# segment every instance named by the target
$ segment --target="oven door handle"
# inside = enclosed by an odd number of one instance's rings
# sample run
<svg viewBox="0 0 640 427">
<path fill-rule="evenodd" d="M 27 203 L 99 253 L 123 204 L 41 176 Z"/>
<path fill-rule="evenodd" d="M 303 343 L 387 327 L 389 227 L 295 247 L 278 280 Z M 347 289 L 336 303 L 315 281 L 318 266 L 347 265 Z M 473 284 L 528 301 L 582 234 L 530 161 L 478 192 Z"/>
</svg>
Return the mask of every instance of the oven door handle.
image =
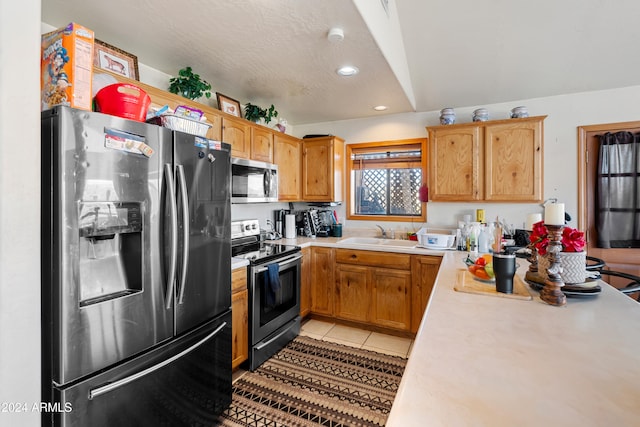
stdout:
<svg viewBox="0 0 640 427">
<path fill-rule="evenodd" d="M 272 343 L 274 342 L 284 335 L 288 333 L 292 326 L 288 326 L 290 327 L 285 328 L 278 334 L 274 337 L 265 342 L 262 342 L 254 346 L 254 349 L 259 351 L 268 346 Z"/>
<path fill-rule="evenodd" d="M 299 255 L 295 255 L 289 258 L 285 258 L 285 259 L 278 263 L 279 268 L 283 268 L 301 259 L 302 255 L 300 253 Z M 268 269 L 265 265 L 265 267 L 258 268 L 255 272 L 257 274 L 268 270 Z"/>
</svg>

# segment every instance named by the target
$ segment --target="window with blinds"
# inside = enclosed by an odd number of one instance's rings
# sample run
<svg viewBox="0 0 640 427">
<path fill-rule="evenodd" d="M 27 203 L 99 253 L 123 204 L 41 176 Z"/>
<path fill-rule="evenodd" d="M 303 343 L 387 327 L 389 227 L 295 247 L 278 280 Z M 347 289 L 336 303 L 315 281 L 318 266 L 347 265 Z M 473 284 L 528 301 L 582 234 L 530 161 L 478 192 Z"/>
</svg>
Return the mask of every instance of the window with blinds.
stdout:
<svg viewBox="0 0 640 427">
<path fill-rule="evenodd" d="M 419 190 L 425 181 L 426 172 L 425 139 L 413 140 L 391 141 L 347 145 L 347 167 L 349 187 L 349 202 L 348 215 L 349 219 L 362 219 L 407 221 L 415 219 L 426 220 L 424 205 L 419 199 Z"/>
</svg>

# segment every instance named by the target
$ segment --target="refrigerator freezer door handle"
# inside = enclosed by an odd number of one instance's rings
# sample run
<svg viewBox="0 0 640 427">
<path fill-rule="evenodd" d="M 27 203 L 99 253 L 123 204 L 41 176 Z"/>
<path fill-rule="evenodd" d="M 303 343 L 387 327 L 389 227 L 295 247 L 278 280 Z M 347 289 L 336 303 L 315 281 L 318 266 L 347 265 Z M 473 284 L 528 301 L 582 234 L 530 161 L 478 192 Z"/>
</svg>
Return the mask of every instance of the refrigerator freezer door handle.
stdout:
<svg viewBox="0 0 640 427">
<path fill-rule="evenodd" d="M 171 164 L 164 164 L 165 179 L 167 184 L 167 189 L 168 193 L 166 199 L 170 209 L 171 243 L 171 248 L 169 270 L 167 277 L 166 296 L 166 308 L 170 310 L 173 297 L 176 274 L 177 256 L 178 245 L 177 238 L 178 231 L 177 214 L 175 191 L 175 187 L 173 177 L 173 170 Z"/>
<path fill-rule="evenodd" d="M 196 349 L 216 335 L 226 327 L 227 322 L 223 322 L 219 327 L 197 343 L 170 358 L 165 360 L 158 364 L 150 367 L 135 374 L 121 379 L 112 383 L 108 383 L 102 386 L 90 389 L 88 398 L 91 400 L 99 396 L 126 385 L 159 369 L 177 360 Z"/>
<path fill-rule="evenodd" d="M 177 304 L 182 304 L 183 300 L 186 283 L 186 278 L 188 269 L 189 251 L 190 222 L 189 213 L 189 204 L 185 174 L 183 165 L 178 165 L 177 167 L 178 175 L 180 183 L 181 203 L 183 211 L 183 244 L 182 265 L 181 278 L 179 282 L 180 288 L 178 300 Z"/>
</svg>

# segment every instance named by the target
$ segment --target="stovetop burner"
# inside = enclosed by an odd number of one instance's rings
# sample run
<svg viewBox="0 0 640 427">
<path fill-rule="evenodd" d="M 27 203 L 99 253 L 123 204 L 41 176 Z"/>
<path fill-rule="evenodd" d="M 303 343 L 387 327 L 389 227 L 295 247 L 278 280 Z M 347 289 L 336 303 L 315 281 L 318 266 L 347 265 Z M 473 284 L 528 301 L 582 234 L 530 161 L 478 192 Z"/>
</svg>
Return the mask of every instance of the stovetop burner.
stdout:
<svg viewBox="0 0 640 427">
<path fill-rule="evenodd" d="M 280 244 L 264 243 L 258 243 L 240 246 L 232 248 L 232 256 L 238 258 L 246 259 L 252 264 L 258 264 L 267 263 L 271 261 L 296 252 L 300 252 L 301 248 L 297 246 Z"/>
<path fill-rule="evenodd" d="M 246 259 L 253 265 L 266 263 L 300 251 L 302 249 L 298 246 L 274 243 L 265 243 L 260 240 L 259 227 L 256 220 L 244 220 L 232 223 L 232 257 Z"/>
</svg>

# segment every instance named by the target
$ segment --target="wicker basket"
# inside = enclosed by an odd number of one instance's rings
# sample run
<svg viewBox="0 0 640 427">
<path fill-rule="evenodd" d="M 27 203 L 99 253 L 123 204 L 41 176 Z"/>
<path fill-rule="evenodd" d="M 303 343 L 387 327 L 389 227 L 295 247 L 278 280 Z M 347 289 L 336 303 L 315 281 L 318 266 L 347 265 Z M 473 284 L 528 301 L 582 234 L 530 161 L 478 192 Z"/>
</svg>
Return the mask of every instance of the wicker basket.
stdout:
<svg viewBox="0 0 640 427">
<path fill-rule="evenodd" d="M 562 269 L 561 276 L 562 279 L 565 284 L 573 284 L 584 283 L 586 280 L 586 252 L 582 251 L 583 252 L 562 252 L 558 253 Z M 549 263 L 547 256 L 538 256 L 538 275 L 544 279 L 548 278 L 547 271 Z"/>
<path fill-rule="evenodd" d="M 187 118 L 171 114 L 165 114 L 150 119 L 146 122 L 159 125 L 170 129 L 187 133 L 203 137 L 205 137 L 209 129 L 212 125 L 208 123 Z"/>
</svg>

